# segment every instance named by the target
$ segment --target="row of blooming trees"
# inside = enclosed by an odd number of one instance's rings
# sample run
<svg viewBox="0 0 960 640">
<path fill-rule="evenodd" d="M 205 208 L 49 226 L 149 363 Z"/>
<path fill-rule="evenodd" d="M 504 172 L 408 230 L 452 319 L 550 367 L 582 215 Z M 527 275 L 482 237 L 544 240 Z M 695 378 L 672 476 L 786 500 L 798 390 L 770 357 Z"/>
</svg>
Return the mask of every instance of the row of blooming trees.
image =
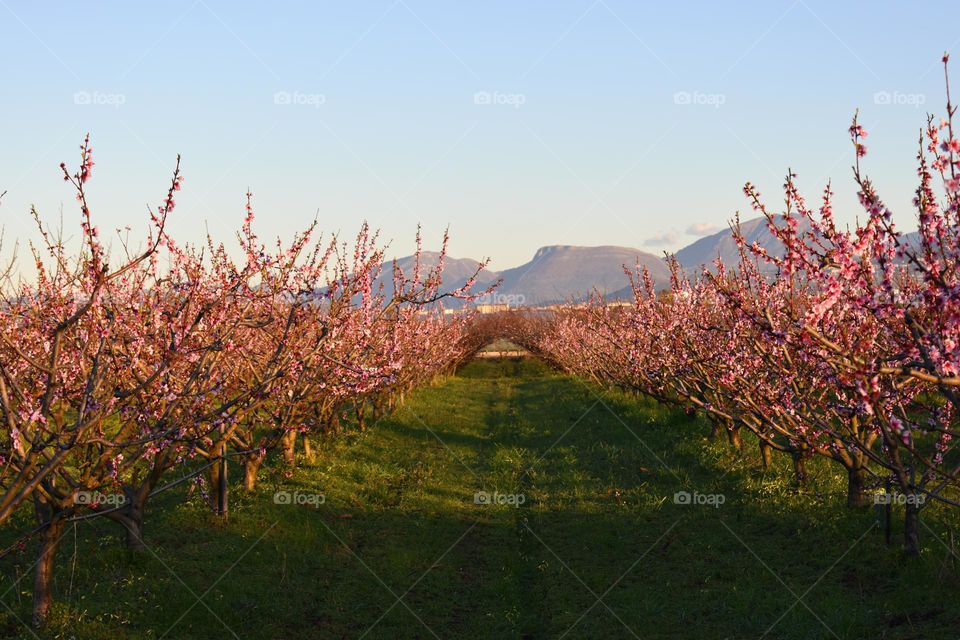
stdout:
<svg viewBox="0 0 960 640">
<path fill-rule="evenodd" d="M 294 464 L 298 439 L 311 455 L 310 435 L 339 430 L 339 417 L 349 410 L 362 428 L 367 410 L 378 416 L 396 405 L 410 389 L 452 369 L 463 358 L 465 317 L 445 318 L 438 303 L 443 297 L 470 298 L 473 281 L 454 291 L 442 291 L 443 250 L 437 267 L 383 273 L 384 252 L 375 233 L 364 226 L 351 244 L 317 235 L 316 222 L 287 242 L 268 245 L 257 237 L 250 193 L 236 251 L 210 238 L 198 245 L 180 244 L 166 229 L 182 181 L 178 162 L 164 200 L 151 214 L 151 229 L 139 249 L 121 241 L 119 250 L 109 251 L 94 223 L 87 191 L 94 164 L 89 138 L 81 146 L 81 165 L 73 174 L 63 163 L 63 178 L 74 188 L 81 212 L 81 246 L 72 248 L 34 212 L 40 240 L 30 246 L 33 270 L 6 268 L 0 286 L 0 522 L 6 523 L 31 502 L 36 515 L 39 546 L 34 585 L 34 624 L 42 624 L 50 608 L 55 555 L 66 524 L 78 518 L 103 516 L 121 523 L 130 549 L 143 549 L 144 516 L 150 497 L 189 479 L 210 487 L 217 512 L 226 516 L 228 505 L 227 459 L 236 459 L 243 468 L 243 487 L 251 491 L 271 450 L 280 449 L 286 464 Z M 123 496 L 106 506 L 90 500 L 90 495 Z M 392 277 L 392 288 L 377 284 Z"/>
<path fill-rule="evenodd" d="M 747 243 L 735 223 L 732 231 L 740 247 L 740 264 L 714 266 L 691 276 L 673 262 L 671 289 L 658 292 L 645 272 L 634 276 L 634 304 L 626 308 L 596 303 L 517 323 L 511 336 L 566 370 L 700 412 L 738 448 L 743 446 L 742 432 L 752 433 L 766 467 L 778 451 L 790 457 L 799 483 L 806 478 L 805 462 L 817 455 L 836 463 L 848 477 L 847 503 L 854 507 L 865 505 L 870 487 L 893 486 L 905 503 L 905 550 L 919 554 L 919 513 L 933 501 L 958 505 L 960 458 L 955 447 L 960 390 L 960 140 L 954 134 L 948 82 L 947 114 L 940 122 L 930 118 L 920 140 L 916 197 L 919 233 L 903 234 L 894 225 L 891 213 L 861 168 L 867 133 L 854 117 L 850 130 L 855 156 L 854 175 L 865 216 L 852 228 L 842 228 L 835 222 L 829 185 L 813 207 L 804 200 L 791 172 L 784 183 L 785 210 L 772 213 L 754 186 L 748 183 L 744 190 L 754 210 L 764 217 L 782 252 Z"/>
</svg>

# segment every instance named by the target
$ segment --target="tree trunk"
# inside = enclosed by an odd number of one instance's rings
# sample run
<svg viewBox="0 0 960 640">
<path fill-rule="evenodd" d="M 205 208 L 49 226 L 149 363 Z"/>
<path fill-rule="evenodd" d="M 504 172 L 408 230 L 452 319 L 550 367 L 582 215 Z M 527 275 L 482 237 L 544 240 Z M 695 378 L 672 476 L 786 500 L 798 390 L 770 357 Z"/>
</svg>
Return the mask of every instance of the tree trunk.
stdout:
<svg viewBox="0 0 960 640">
<path fill-rule="evenodd" d="M 265 459 L 265 454 L 259 453 L 244 455 L 243 462 L 243 470 L 244 474 L 243 481 L 243 490 L 252 494 L 255 490 L 259 471 Z"/>
<path fill-rule="evenodd" d="M 847 468 L 848 478 L 848 483 L 847 506 L 853 508 L 859 508 L 868 505 L 865 483 L 865 472 L 863 467 L 858 467 Z"/>
<path fill-rule="evenodd" d="M 366 429 L 365 418 L 365 406 L 363 402 L 359 402 L 356 406 L 356 419 L 357 417 L 358 430 L 362 432 Z"/>
<path fill-rule="evenodd" d="M 729 444 L 738 451 L 742 451 L 743 443 L 740 433 L 740 426 L 730 420 L 726 425 L 726 431 Z"/>
<path fill-rule="evenodd" d="M 296 462 L 295 452 L 296 446 L 297 431 L 292 429 L 285 432 L 281 440 L 284 462 L 291 466 L 295 466 Z"/>
<path fill-rule="evenodd" d="M 766 471 L 770 469 L 772 465 L 772 461 L 773 447 L 767 442 L 761 439 L 759 445 L 762 468 Z"/>
<path fill-rule="evenodd" d="M 213 464 L 210 465 L 207 474 L 209 477 L 209 485 L 212 491 L 216 491 L 219 486 L 220 466 L 216 461 L 215 453 L 213 459 Z"/>
<path fill-rule="evenodd" d="M 340 420 L 338 411 L 335 409 L 331 409 L 330 414 L 326 422 L 326 433 L 331 434 L 336 434 L 340 433 Z"/>
<path fill-rule="evenodd" d="M 150 463 L 150 470 L 145 477 L 134 482 L 122 486 L 124 501 L 119 509 L 105 513 L 105 517 L 118 523 L 124 528 L 124 544 L 129 551 L 136 552 L 141 552 L 147 549 L 143 536 L 146 508 L 146 504 L 166 472 L 175 464 L 176 454 L 171 451 L 159 453 Z M 192 496 L 196 487 L 196 483 L 190 483 L 187 496 Z"/>
<path fill-rule="evenodd" d="M 220 467 L 217 489 L 217 515 L 223 518 L 228 518 L 228 513 L 229 490 L 228 481 L 228 465 L 226 457 L 221 457 L 215 466 Z"/>
<path fill-rule="evenodd" d="M 316 461 L 316 454 L 309 436 L 304 435 L 302 439 L 303 450 L 305 458 L 308 464 L 314 464 Z"/>
<path fill-rule="evenodd" d="M 209 471 L 211 498 L 217 516 L 226 516 L 226 510 L 228 499 L 228 477 L 227 460 L 225 456 L 227 449 L 227 441 L 221 441 L 211 451 Z"/>
<path fill-rule="evenodd" d="M 791 454 L 796 484 L 801 487 L 805 486 L 807 477 L 807 474 L 805 468 L 805 462 L 801 451 L 791 452 Z"/>
<path fill-rule="evenodd" d="M 125 528 L 125 545 L 128 550 L 138 552 L 146 550 L 146 546 L 143 540 L 145 505 L 149 490 L 144 492 L 136 491 L 130 488 L 124 488 L 125 501 L 123 509 L 107 516 L 120 523 Z"/>
<path fill-rule="evenodd" d="M 911 493 L 905 507 L 904 534 L 904 550 L 907 556 L 915 557 L 920 555 L 919 507 L 916 503 L 917 494 Z"/>
<path fill-rule="evenodd" d="M 35 576 L 33 594 L 33 606 L 32 623 L 35 628 L 40 628 L 45 624 L 52 604 L 52 588 L 55 560 L 65 525 L 65 521 L 57 515 L 48 515 L 47 526 L 41 538 L 38 558 L 35 568 Z"/>
</svg>

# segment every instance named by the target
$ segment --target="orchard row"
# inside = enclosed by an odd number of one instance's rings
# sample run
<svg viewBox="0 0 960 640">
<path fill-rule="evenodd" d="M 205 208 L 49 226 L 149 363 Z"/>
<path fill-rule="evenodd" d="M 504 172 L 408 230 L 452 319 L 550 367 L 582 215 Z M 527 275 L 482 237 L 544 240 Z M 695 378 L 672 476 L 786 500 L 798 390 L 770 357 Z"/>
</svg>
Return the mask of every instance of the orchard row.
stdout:
<svg viewBox="0 0 960 640">
<path fill-rule="evenodd" d="M 454 369 L 470 352 L 464 339 L 466 317 L 445 318 L 437 302 L 444 298 L 471 298 L 472 281 L 453 291 L 440 290 L 446 241 L 438 264 L 421 264 L 420 237 L 412 273 L 384 272 L 384 249 L 365 225 L 351 244 L 318 235 L 316 221 L 287 242 L 265 243 L 255 233 L 251 195 L 247 194 L 246 215 L 237 235 L 239 248 L 208 239 L 200 245 L 181 244 L 167 232 L 167 222 L 182 184 L 179 161 L 162 203 L 151 214 L 151 231 L 139 246 L 125 240 L 111 252 L 95 226 L 87 192 L 94 165 L 89 138 L 82 144 L 80 168 L 72 173 L 62 164 L 63 176 L 76 195 L 81 213 L 82 247 L 70 246 L 34 212 L 40 240 L 30 246 L 32 262 L 13 262 L 1 275 L 0 323 L 0 526 L 33 503 L 37 524 L 13 550 L 33 536 L 39 540 L 33 593 L 35 626 L 48 616 L 57 547 L 67 524 L 79 518 L 104 517 L 120 523 L 130 549 L 143 549 L 144 516 L 151 497 L 190 481 L 221 516 L 228 510 L 227 460 L 243 469 L 242 488 L 253 491 L 262 466 L 273 449 L 282 454 L 281 464 L 294 465 L 298 439 L 309 456 L 311 434 L 337 432 L 346 413 L 358 429 L 392 409 L 412 389 Z M 90 500 L 88 496 L 113 496 L 115 501 Z"/>
<path fill-rule="evenodd" d="M 915 203 L 919 233 L 901 234 L 875 186 L 862 171 L 866 133 L 855 117 L 849 130 L 855 158 L 853 171 L 863 215 L 853 228 L 843 228 L 835 221 L 829 185 L 814 205 L 803 199 L 792 173 L 784 181 L 784 211 L 772 213 L 754 186 L 747 184 L 744 190 L 754 210 L 765 217 L 776 248 L 747 242 L 735 222 L 732 233 L 740 249 L 739 264 L 717 263 L 691 276 L 673 262 L 671 289 L 657 292 L 647 273 L 632 274 L 634 303 L 626 308 L 596 302 L 586 307 L 570 306 L 550 316 L 531 315 L 509 324 L 514 339 L 562 368 L 602 383 L 640 392 L 705 416 L 739 449 L 744 431 L 752 433 L 766 467 L 776 453 L 791 458 L 798 483 L 806 479 L 805 463 L 816 455 L 830 460 L 846 473 L 850 507 L 864 506 L 874 490 L 899 493 L 905 506 L 905 550 L 919 553 L 920 511 L 933 503 L 960 506 L 960 454 L 957 449 L 960 376 L 960 142 L 953 130 L 954 106 L 948 101 L 945 119 L 930 118 L 920 137 Z"/>
</svg>

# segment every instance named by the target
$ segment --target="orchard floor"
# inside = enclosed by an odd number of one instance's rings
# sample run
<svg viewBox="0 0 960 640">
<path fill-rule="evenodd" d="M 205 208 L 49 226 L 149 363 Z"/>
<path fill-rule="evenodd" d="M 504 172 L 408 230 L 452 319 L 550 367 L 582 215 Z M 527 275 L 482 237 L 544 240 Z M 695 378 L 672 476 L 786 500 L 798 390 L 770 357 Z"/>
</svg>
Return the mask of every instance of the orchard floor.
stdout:
<svg viewBox="0 0 960 640">
<path fill-rule="evenodd" d="M 0 561 L 0 637 L 101 639 L 114 638 L 390 638 L 517 638 L 955 638 L 960 636 L 960 567 L 948 549 L 957 515 L 943 511 L 925 514 L 924 554 L 913 562 L 902 557 L 896 543 L 888 546 L 876 511 L 843 508 L 840 481 L 826 464 L 813 463 L 811 486 L 802 493 L 792 487 L 786 464 L 763 475 L 751 447 L 739 458 L 721 444 L 706 441 L 707 425 L 647 401 L 597 389 L 526 359 L 477 361 L 444 383 L 416 392 L 398 412 L 365 431 L 323 441 L 315 465 L 301 464 L 291 477 L 269 472 L 254 496 L 232 492 L 230 522 L 217 523 L 198 496 L 169 495 L 152 507 L 147 520 L 147 552 L 134 557 L 120 547 L 116 524 L 91 519 L 69 529 L 58 557 L 55 607 L 49 627 L 35 635 L 18 620 L 29 620 L 29 579 L 32 551 Z M 301 496 L 324 495 L 324 504 L 276 504 L 278 490 Z M 722 504 L 675 504 L 675 492 L 696 492 L 698 499 Z M 493 504 L 477 504 L 477 492 L 497 493 Z"/>
</svg>

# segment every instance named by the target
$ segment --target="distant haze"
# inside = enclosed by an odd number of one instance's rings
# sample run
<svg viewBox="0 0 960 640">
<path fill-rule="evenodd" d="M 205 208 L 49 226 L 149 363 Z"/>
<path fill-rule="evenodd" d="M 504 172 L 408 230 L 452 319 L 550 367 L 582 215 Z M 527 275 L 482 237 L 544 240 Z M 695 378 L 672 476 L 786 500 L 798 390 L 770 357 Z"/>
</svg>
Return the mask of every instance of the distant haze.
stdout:
<svg viewBox="0 0 960 640">
<path fill-rule="evenodd" d="M 640 249 L 616 246 L 598 246 L 594 247 L 559 245 L 540 247 L 527 263 L 501 271 L 482 269 L 477 279 L 478 287 L 482 288 L 498 280 L 503 280 L 494 295 L 486 300 L 516 306 L 541 305 L 572 300 L 583 300 L 595 291 L 610 299 L 627 299 L 631 296 L 628 277 L 623 269 L 647 268 L 657 289 L 669 287 L 669 269 L 665 258 Z M 681 266 L 689 272 L 705 267 L 710 268 L 719 257 L 727 265 L 737 265 L 740 252 L 728 228 L 695 241 L 674 254 Z M 774 256 L 783 255 L 782 246 L 769 230 L 766 219 L 756 218 L 741 222 L 740 228 L 747 242 L 756 243 Z M 446 258 L 444 276 L 444 290 L 451 290 L 461 286 L 475 273 L 479 262 L 475 258 Z M 421 257 L 421 273 L 436 265 L 439 254 L 435 252 L 424 252 Z M 398 260 L 398 264 L 406 273 L 412 273 L 414 259 L 408 256 Z"/>
</svg>

